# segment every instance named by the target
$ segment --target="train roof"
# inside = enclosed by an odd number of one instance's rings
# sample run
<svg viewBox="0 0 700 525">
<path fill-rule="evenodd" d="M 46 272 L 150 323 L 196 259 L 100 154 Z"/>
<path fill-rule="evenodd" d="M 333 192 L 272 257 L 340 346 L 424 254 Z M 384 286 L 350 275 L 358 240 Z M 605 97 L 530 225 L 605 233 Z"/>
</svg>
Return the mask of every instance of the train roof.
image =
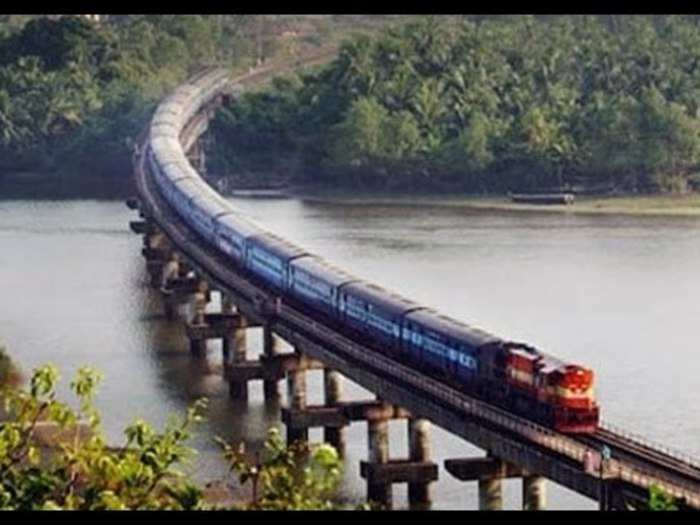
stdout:
<svg viewBox="0 0 700 525">
<path fill-rule="evenodd" d="M 165 154 L 161 152 L 157 156 L 157 160 L 159 165 L 163 168 L 169 164 L 176 164 L 182 162 L 182 155 L 177 154 L 170 152 Z"/>
<path fill-rule="evenodd" d="M 179 143 L 175 137 L 164 134 L 159 134 L 155 136 L 152 135 L 151 141 L 152 149 L 158 154 L 168 154 L 168 153 L 180 155 L 184 157 L 184 154 L 181 153 Z"/>
<path fill-rule="evenodd" d="M 293 267 L 297 267 L 308 272 L 312 272 L 315 276 L 319 277 L 327 282 L 332 286 L 337 286 L 354 281 L 359 281 L 360 279 L 332 265 L 323 259 L 314 255 L 309 256 L 296 259 L 289 264 Z"/>
<path fill-rule="evenodd" d="M 177 189 L 187 197 L 187 198 L 192 199 L 201 196 L 201 189 L 195 181 L 190 178 L 186 178 L 183 180 L 179 180 L 177 183 Z"/>
<path fill-rule="evenodd" d="M 206 191 L 205 185 L 202 180 L 199 174 L 191 165 L 185 156 L 183 155 L 181 159 L 177 164 L 179 170 L 188 175 L 202 185 L 202 191 Z"/>
<path fill-rule="evenodd" d="M 158 109 L 153 116 L 152 122 L 157 122 L 170 119 L 181 119 L 182 115 L 182 108 L 181 104 L 170 103 L 158 108 Z"/>
<path fill-rule="evenodd" d="M 149 131 L 149 139 L 154 140 L 160 138 L 168 138 L 176 133 L 178 126 L 176 123 L 160 119 L 152 121 Z"/>
<path fill-rule="evenodd" d="M 261 235 L 265 233 L 261 228 L 246 219 L 238 213 L 232 210 L 231 213 L 218 218 L 217 221 L 223 227 L 229 228 L 235 231 L 245 237 L 256 235 Z"/>
<path fill-rule="evenodd" d="M 168 111 L 158 111 L 153 117 L 151 121 L 151 129 L 159 126 L 176 126 L 180 125 L 182 120 L 180 112 Z"/>
<path fill-rule="evenodd" d="M 422 306 L 399 295 L 382 288 L 374 284 L 365 281 L 361 281 L 345 285 L 342 290 L 344 292 L 360 298 L 372 304 L 378 305 L 396 315 L 400 315 L 412 310 L 423 307 Z"/>
<path fill-rule="evenodd" d="M 192 202 L 194 206 L 196 206 L 213 219 L 220 215 L 232 212 L 226 207 L 222 206 L 218 200 L 211 199 L 208 195 L 200 193 L 200 195 L 194 198 Z"/>
<path fill-rule="evenodd" d="M 191 176 L 193 175 L 186 170 L 182 169 L 182 162 L 178 161 L 173 162 L 169 163 L 163 165 L 162 169 L 166 177 L 172 181 L 178 181 L 181 179 L 186 178 L 194 183 L 196 182 L 196 178 Z"/>
<path fill-rule="evenodd" d="M 215 66 L 209 65 L 202 65 L 199 70 L 190 77 L 187 81 L 188 84 L 194 84 L 200 81 L 208 76 L 218 69 L 220 69 Z"/>
<path fill-rule="evenodd" d="M 208 196 L 212 200 L 218 203 L 218 205 L 223 207 L 232 212 L 234 211 L 230 203 L 219 193 L 214 189 L 205 181 L 197 173 L 197 179 L 201 186 L 202 192 L 203 194 Z M 194 170 L 196 174 L 196 170 Z"/>
<path fill-rule="evenodd" d="M 175 186 L 179 188 L 179 184 L 185 181 L 196 182 L 190 176 L 184 173 L 176 168 L 175 164 L 170 163 L 165 165 L 162 169 L 164 173 L 166 178 L 172 182 Z M 198 187 L 197 192 L 201 193 Z"/>
<path fill-rule="evenodd" d="M 468 342 L 471 346 L 478 347 L 490 343 L 500 341 L 500 338 L 485 331 L 444 315 L 432 309 L 426 308 L 424 309 L 415 311 L 406 315 L 406 319 L 425 328 L 430 329 L 445 334 L 452 338 Z"/>
<path fill-rule="evenodd" d="M 542 373 L 550 373 L 556 371 L 564 373 L 566 372 L 566 368 L 573 365 L 573 363 L 568 363 L 561 359 L 544 353 L 540 353 L 540 358 L 537 362 L 537 366 Z"/>
<path fill-rule="evenodd" d="M 197 95 L 196 94 L 200 88 L 200 87 L 190 84 L 185 84 L 178 87 L 165 98 L 165 103 L 168 103 L 175 99 Z"/>
<path fill-rule="evenodd" d="M 278 236 L 268 232 L 264 232 L 254 236 L 251 239 L 254 243 L 259 245 L 287 260 L 304 255 L 309 255 L 307 251 Z"/>
<path fill-rule="evenodd" d="M 565 361 L 562 359 L 543 352 L 534 347 L 526 344 L 509 342 L 508 344 L 510 353 L 519 354 L 523 356 L 534 360 L 535 366 L 540 373 L 548 374 L 554 372 L 566 373 L 566 369 L 570 367 L 585 368 L 584 366 Z"/>
</svg>

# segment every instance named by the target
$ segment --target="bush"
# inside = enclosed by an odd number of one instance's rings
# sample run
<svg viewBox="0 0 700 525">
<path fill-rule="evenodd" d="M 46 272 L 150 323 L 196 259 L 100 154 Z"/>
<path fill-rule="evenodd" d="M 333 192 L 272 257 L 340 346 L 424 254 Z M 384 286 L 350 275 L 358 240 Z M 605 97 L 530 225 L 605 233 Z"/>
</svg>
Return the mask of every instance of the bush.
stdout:
<svg viewBox="0 0 700 525">
<path fill-rule="evenodd" d="M 77 510 L 105 510 L 109 509 L 190 510 L 211 508 L 204 500 L 204 491 L 176 468 L 195 453 L 185 443 L 190 437 L 194 426 L 203 419 L 202 413 L 206 406 L 205 400 L 196 401 L 181 417 L 172 417 L 160 433 L 145 421 L 136 421 L 124 430 L 125 442 L 120 448 L 108 447 L 93 400 L 101 375 L 87 368 L 80 369 L 70 385 L 79 402 L 78 411 L 56 399 L 57 370 L 49 364 L 34 370 L 28 389 L 3 389 L 6 417 L 0 424 L 0 510 L 64 509 Z M 332 498 L 340 477 L 340 463 L 336 450 L 326 444 L 310 448 L 300 445 L 286 448 L 277 431 L 272 430 L 266 443 L 264 459 L 248 460 L 242 447 L 234 447 L 218 439 L 240 483 L 254 483 L 253 500 L 236 504 L 236 509 L 329 509 L 334 506 Z M 48 424 L 59 430 L 50 448 L 38 434 Z M 90 435 L 83 435 L 86 425 Z"/>
</svg>

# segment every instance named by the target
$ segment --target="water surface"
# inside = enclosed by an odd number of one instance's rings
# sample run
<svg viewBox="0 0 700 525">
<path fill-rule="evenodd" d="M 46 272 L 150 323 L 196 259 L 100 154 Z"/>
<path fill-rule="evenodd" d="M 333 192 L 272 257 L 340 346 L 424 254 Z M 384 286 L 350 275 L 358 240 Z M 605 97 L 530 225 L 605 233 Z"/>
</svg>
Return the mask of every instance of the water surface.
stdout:
<svg viewBox="0 0 700 525">
<path fill-rule="evenodd" d="M 297 199 L 238 199 L 231 201 L 257 222 L 352 272 L 503 337 L 525 341 L 561 357 L 586 364 L 597 370 L 603 417 L 663 443 L 700 455 L 699 391 L 700 358 L 695 350 L 700 290 L 700 218 L 592 216 L 474 211 L 429 205 L 375 205 L 306 203 Z M 211 341 L 209 359 L 200 363 L 189 358 L 183 326 L 164 320 L 159 297 L 148 288 L 140 238 L 129 232 L 128 221 L 137 218 L 121 202 L 90 200 L 0 200 L 0 338 L 26 371 L 49 360 L 60 367 L 65 382 L 79 366 L 92 365 L 107 374 L 98 399 L 111 440 L 120 441 L 120 430 L 137 416 L 162 425 L 170 413 L 179 412 L 199 395 L 210 397 L 209 417 L 194 442 L 200 453 L 191 469 L 201 481 L 225 476 L 225 467 L 211 438 L 216 435 L 260 445 L 269 426 L 279 424 L 277 407 L 264 407 L 261 384 L 253 384 L 248 406 L 230 402 L 221 374 L 220 344 Z M 366 425 L 358 423 L 349 428 L 344 498 L 361 502 L 365 489 L 359 474 L 359 460 L 366 458 Z M 477 508 L 477 484 L 456 482 L 441 468 L 439 481 L 433 486 L 435 508 Z M 436 428 L 432 444 L 435 461 L 484 453 Z M 549 508 L 595 508 L 595 504 L 565 489 L 549 484 Z M 406 423 L 391 422 L 391 453 L 395 458 L 406 454 Z M 506 508 L 520 508 L 520 481 L 505 483 Z M 312 372 L 309 381 L 309 403 L 322 402 L 321 373 Z M 347 398 L 366 399 L 369 393 L 346 381 L 344 390 Z M 260 334 L 253 330 L 248 340 L 253 355 L 261 348 Z M 405 506 L 406 487 L 394 486 L 396 506 Z M 311 439 L 320 440 L 322 431 L 314 429 Z"/>
</svg>

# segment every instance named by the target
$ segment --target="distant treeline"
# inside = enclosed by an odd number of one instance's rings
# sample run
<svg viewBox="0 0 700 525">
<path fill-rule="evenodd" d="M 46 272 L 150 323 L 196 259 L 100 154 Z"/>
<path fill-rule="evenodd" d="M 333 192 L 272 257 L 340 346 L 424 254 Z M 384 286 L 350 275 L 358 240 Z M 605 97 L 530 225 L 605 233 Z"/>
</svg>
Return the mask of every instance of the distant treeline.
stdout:
<svg viewBox="0 0 700 525">
<path fill-rule="evenodd" d="M 251 15 L 199 16 L 179 15 L 111 16 L 99 22 L 76 16 L 34 16 L 0 15 L 0 179 L 5 171 L 57 172 L 63 175 L 74 175 L 81 179 L 126 178 L 130 169 L 131 145 L 145 124 L 156 103 L 170 89 L 204 64 L 215 64 L 245 67 L 266 52 L 270 39 L 254 38 L 259 17 Z"/>
<path fill-rule="evenodd" d="M 202 64 L 214 62 L 235 64 L 239 50 L 235 43 L 241 39 L 239 25 L 245 22 L 234 17 L 179 16 L 122 16 L 109 23 L 96 23 L 81 17 L 33 17 L 17 28 L 7 19 L 0 24 L 0 169 L 50 172 L 54 170 L 90 177 L 125 177 L 128 173 L 130 153 L 129 141 L 134 139 L 145 123 L 158 98 Z"/>
<path fill-rule="evenodd" d="M 248 94 L 219 113 L 213 125 L 210 171 L 241 176 L 264 172 L 302 184 L 408 190 L 443 189 L 483 192 L 579 187 L 608 187 L 631 191 L 684 191 L 693 186 L 700 156 L 700 29 L 696 16 L 512 16 L 504 17 L 426 17 L 384 30 L 378 37 L 360 35 L 343 43 L 337 60 L 316 72 L 279 79 L 265 92 Z"/>
</svg>

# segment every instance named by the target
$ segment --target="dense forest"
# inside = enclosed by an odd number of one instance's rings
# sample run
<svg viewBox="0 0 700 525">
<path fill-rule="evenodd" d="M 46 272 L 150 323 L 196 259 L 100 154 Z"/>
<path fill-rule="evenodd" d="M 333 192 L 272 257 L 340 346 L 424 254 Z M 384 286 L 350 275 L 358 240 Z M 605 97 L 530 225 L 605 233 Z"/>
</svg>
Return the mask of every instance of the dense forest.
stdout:
<svg viewBox="0 0 700 525">
<path fill-rule="evenodd" d="M 117 186 L 125 187 L 130 171 L 131 145 L 145 125 L 156 103 L 170 89 L 204 64 L 218 64 L 239 72 L 265 60 L 287 60 L 309 48 L 316 48 L 333 38 L 333 29 L 348 24 L 325 17 L 298 17 L 287 15 L 115 15 L 96 21 L 82 16 L 0 15 L 0 179 L 12 172 L 33 182 L 68 178 L 72 185 L 82 187 L 91 182 L 116 181 Z"/>
<path fill-rule="evenodd" d="M 337 47 L 339 56 L 328 66 L 277 79 L 270 88 L 249 93 L 217 114 L 209 141 L 210 174 L 229 177 L 237 185 L 282 184 L 417 191 L 455 190 L 476 193 L 550 189 L 684 192 L 699 185 L 696 167 L 700 153 L 700 30 L 697 16 L 489 16 L 327 15 L 120 15 L 97 21 L 78 16 L 0 15 L 0 180 L 12 173 L 14 179 L 41 180 L 68 179 L 76 186 L 109 180 L 126 187 L 132 145 L 160 97 L 203 64 L 217 64 L 242 72 L 263 60 L 296 61 L 310 48 Z"/>
<path fill-rule="evenodd" d="M 91 177 L 117 177 L 129 172 L 129 139 L 133 140 L 140 131 L 157 99 L 205 60 L 213 56 L 221 61 L 234 62 L 236 46 L 222 46 L 219 41 L 236 28 L 205 17 L 187 16 L 133 16 L 112 24 L 97 24 L 81 17 L 33 17 L 17 29 L 7 20 L 3 25 L 3 36 L 0 40 L 0 147 L 3 170 L 61 171 L 82 174 L 88 169 Z"/>
<path fill-rule="evenodd" d="M 343 43 L 336 60 L 320 70 L 277 80 L 269 90 L 248 94 L 219 113 L 214 123 L 211 170 L 249 180 L 266 173 L 274 179 L 305 185 L 400 190 L 458 190 L 478 193 L 550 189 L 684 192 L 694 187 L 700 152 L 700 29 L 696 16 L 506 16 L 502 17 L 425 17 L 386 29 L 376 36 L 359 35 Z"/>
</svg>

